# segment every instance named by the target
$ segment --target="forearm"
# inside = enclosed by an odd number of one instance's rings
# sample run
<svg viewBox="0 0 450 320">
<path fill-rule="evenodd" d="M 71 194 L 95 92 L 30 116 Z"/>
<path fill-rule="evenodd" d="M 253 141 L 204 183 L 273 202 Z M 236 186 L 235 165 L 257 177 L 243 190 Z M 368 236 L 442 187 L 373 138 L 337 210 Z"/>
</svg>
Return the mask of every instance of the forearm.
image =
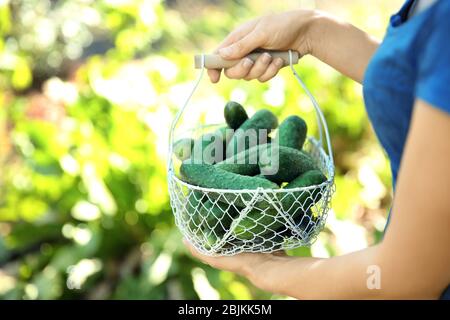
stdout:
<svg viewBox="0 0 450 320">
<path fill-rule="evenodd" d="M 450 236 L 448 229 L 450 222 L 450 197 L 448 197 L 450 170 L 448 163 L 450 156 L 450 145 L 447 138 L 450 134 L 450 116 L 421 100 L 417 100 L 415 105 L 401 166 L 397 181 L 395 198 L 392 208 L 392 215 L 389 227 L 380 244 L 357 252 L 327 259 L 278 256 L 260 253 L 243 253 L 232 256 L 204 256 L 188 244 L 192 254 L 213 267 L 237 273 L 246 277 L 255 285 L 261 289 L 302 299 L 437 299 L 450 283 L 450 251 L 448 247 Z"/>
<path fill-rule="evenodd" d="M 450 282 L 450 251 L 448 247 L 450 236 L 448 229 L 450 222 L 450 198 L 448 197 L 450 170 L 448 163 L 450 156 L 450 145 L 447 138 L 450 134 L 450 117 L 422 100 L 418 100 L 415 105 L 398 179 L 390 224 L 382 242 L 375 246 L 353 253 L 327 259 L 282 257 L 270 257 L 257 264 L 251 263 L 251 269 L 245 270 L 253 284 L 267 290 L 303 299 L 307 298 L 360 299 L 370 298 L 391 299 L 437 299 Z M 368 269 L 372 264 L 380 271 L 381 289 L 370 290 L 367 285 Z"/>
<path fill-rule="evenodd" d="M 265 290 L 294 297 L 300 299 L 361 299 L 382 298 L 383 290 L 369 289 L 367 283 L 369 266 L 377 265 L 377 256 L 378 246 L 374 246 L 367 249 L 341 256 L 326 259 L 294 257 L 281 257 L 273 256 L 258 267 L 248 270 L 248 278 L 257 286 Z"/>
<path fill-rule="evenodd" d="M 264 290 L 293 297 L 299 299 L 435 299 L 439 297 L 438 291 L 432 292 L 435 286 L 429 282 L 423 281 L 423 273 L 414 269 L 414 265 L 405 266 L 400 263 L 392 263 L 398 259 L 386 259 L 381 257 L 383 251 L 381 244 L 357 252 L 325 259 L 305 257 L 281 257 L 273 256 L 257 267 L 253 266 L 246 275 L 254 285 Z M 399 252 L 397 256 L 403 256 Z"/>
<path fill-rule="evenodd" d="M 340 21 L 333 17 L 327 15 L 317 11 L 312 18 L 307 34 L 307 44 L 309 53 L 323 62 L 329 65 L 338 71 L 360 83 L 363 81 L 364 73 L 371 58 L 379 45 L 378 41 L 361 30 L 348 23 Z"/>
</svg>

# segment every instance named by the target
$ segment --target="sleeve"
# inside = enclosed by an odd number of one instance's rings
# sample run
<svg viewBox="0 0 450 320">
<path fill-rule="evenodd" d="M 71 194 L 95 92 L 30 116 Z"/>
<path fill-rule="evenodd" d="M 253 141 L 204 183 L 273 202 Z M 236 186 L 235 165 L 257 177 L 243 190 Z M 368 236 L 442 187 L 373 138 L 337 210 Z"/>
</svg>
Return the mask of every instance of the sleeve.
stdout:
<svg viewBox="0 0 450 320">
<path fill-rule="evenodd" d="M 424 40 L 424 45 L 419 56 L 418 67 L 418 75 L 416 85 L 416 96 L 437 108 L 450 113 L 450 17 L 450 1 L 444 0 L 438 0 L 435 10 L 435 15 L 432 21 L 431 29 L 428 34 L 428 38 Z"/>
</svg>

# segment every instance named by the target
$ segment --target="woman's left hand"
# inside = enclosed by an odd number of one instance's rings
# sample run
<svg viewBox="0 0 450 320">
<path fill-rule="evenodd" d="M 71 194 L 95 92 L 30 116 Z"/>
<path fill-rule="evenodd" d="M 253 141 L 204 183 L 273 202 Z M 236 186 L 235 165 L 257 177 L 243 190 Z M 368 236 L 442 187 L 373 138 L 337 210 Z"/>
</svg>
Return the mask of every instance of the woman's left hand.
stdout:
<svg viewBox="0 0 450 320">
<path fill-rule="evenodd" d="M 274 291 L 269 277 L 266 276 L 268 269 L 270 263 L 280 259 L 291 259 L 282 251 L 276 252 L 271 254 L 269 253 L 242 253 L 231 256 L 211 256 L 203 255 L 198 251 L 185 239 L 184 243 L 194 257 L 207 264 L 215 268 L 235 273 L 243 276 L 247 278 L 256 286 L 264 290 L 270 291 Z"/>
</svg>

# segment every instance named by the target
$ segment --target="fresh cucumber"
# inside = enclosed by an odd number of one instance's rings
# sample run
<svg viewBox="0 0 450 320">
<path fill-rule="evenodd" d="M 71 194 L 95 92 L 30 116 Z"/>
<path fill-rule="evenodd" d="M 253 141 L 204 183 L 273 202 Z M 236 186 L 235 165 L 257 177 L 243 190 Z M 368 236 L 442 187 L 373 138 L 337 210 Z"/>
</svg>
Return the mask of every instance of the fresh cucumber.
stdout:
<svg viewBox="0 0 450 320">
<path fill-rule="evenodd" d="M 221 136 L 222 142 L 222 159 L 220 160 L 225 160 L 226 156 L 226 150 L 227 146 L 231 139 L 234 134 L 234 130 L 227 126 L 224 126 L 215 131 Z M 218 162 L 220 161 L 216 161 L 216 163 Z"/>
<path fill-rule="evenodd" d="M 281 250 L 283 245 L 284 240 L 286 239 L 286 235 L 282 235 L 278 233 L 274 233 L 264 236 L 264 237 L 256 235 L 249 240 L 244 239 L 240 239 L 233 237 L 230 238 L 230 242 L 234 245 L 239 246 L 245 246 L 250 244 L 253 248 L 259 248 L 261 247 L 267 250 L 270 249 L 274 251 L 277 250 Z"/>
<path fill-rule="evenodd" d="M 229 127 L 235 130 L 239 128 L 248 118 L 248 116 L 245 110 L 242 106 L 242 105 L 238 103 L 233 101 L 229 101 L 225 106 L 224 111 L 224 116 L 225 120 Z"/>
<path fill-rule="evenodd" d="M 288 147 L 283 146 L 273 145 L 272 148 L 267 148 L 262 151 L 259 160 L 259 164 L 260 172 L 268 179 L 278 184 L 291 181 L 301 174 L 305 172 L 316 168 L 313 160 L 310 155 L 302 151 Z"/>
<path fill-rule="evenodd" d="M 275 208 L 269 208 L 262 210 L 259 208 L 255 208 L 244 217 L 233 230 L 235 237 L 240 239 L 249 240 L 255 237 L 255 235 L 264 236 L 275 230 L 279 229 L 286 221 L 278 212 Z M 289 217 L 295 221 L 302 218 L 305 212 L 309 212 L 313 204 L 320 200 L 321 195 L 319 189 L 313 189 L 313 191 L 301 191 L 289 193 L 277 193 L 276 196 L 279 199 L 275 202 L 283 212 L 287 213 Z M 291 189 L 301 187 L 305 187 L 322 184 L 327 178 L 318 170 L 312 170 L 307 172 L 295 179 L 284 188 Z"/>
<path fill-rule="evenodd" d="M 216 164 L 215 167 L 231 172 L 242 175 L 254 176 L 260 173 L 259 164 L 258 166 L 259 156 L 264 148 L 270 147 L 266 143 L 261 145 L 256 145 L 233 156 L 228 158 L 223 161 Z"/>
<path fill-rule="evenodd" d="M 233 135 L 234 134 L 234 130 L 227 126 L 223 126 L 216 130 L 216 131 L 221 137 L 225 148 L 228 143 Z M 225 157 L 225 152 L 224 155 Z"/>
<path fill-rule="evenodd" d="M 276 184 L 264 178 L 254 177 L 241 175 L 226 171 L 209 164 L 199 164 L 191 163 L 188 159 L 181 164 L 180 173 L 184 181 L 185 181 L 191 184 L 207 188 L 220 189 L 253 190 L 260 188 L 267 189 L 275 189 L 279 187 Z"/>
<path fill-rule="evenodd" d="M 275 115 L 270 110 L 262 109 L 257 112 L 250 118 L 245 121 L 235 132 L 227 146 L 227 151 L 226 156 L 229 157 L 234 155 L 258 144 L 267 143 L 269 133 L 278 126 L 278 121 Z"/>
<path fill-rule="evenodd" d="M 173 151 L 176 156 L 179 160 L 185 160 L 189 158 L 190 158 L 192 149 L 194 146 L 194 140 L 190 138 L 183 138 L 176 141 L 173 146 Z"/>
<path fill-rule="evenodd" d="M 301 204 L 304 210 L 307 210 L 321 199 L 322 195 L 320 188 L 313 188 L 313 189 L 295 192 L 293 192 L 288 198 L 287 196 L 285 201 L 281 201 L 283 209 L 284 210 L 289 212 L 291 210 L 293 203 Z M 317 185 L 321 184 L 327 180 L 326 176 L 318 169 L 314 169 L 306 172 L 299 176 L 288 184 L 284 189 L 290 189 L 306 187 Z"/>
<path fill-rule="evenodd" d="M 185 207 L 188 214 L 184 217 L 188 223 L 191 231 L 199 237 L 204 237 L 207 235 L 208 241 L 214 238 L 216 240 L 222 236 L 230 227 L 233 218 L 238 215 L 237 209 L 233 206 L 209 199 L 206 195 L 199 191 L 192 191 L 188 198 L 188 200 Z"/>
<path fill-rule="evenodd" d="M 196 163 L 202 163 L 213 164 L 221 161 L 225 158 L 226 148 L 227 143 L 229 142 L 233 134 L 233 130 L 225 126 L 210 133 L 206 133 L 202 135 L 197 139 L 196 139 L 192 148 L 192 155 L 191 159 L 194 159 Z"/>
<path fill-rule="evenodd" d="M 308 234 L 312 232 L 314 227 L 318 224 L 318 220 L 319 220 L 318 216 L 314 216 L 311 212 L 311 210 L 309 210 L 302 216 L 298 216 L 301 218 L 295 220 L 296 227 L 300 229 L 300 231 L 304 234 Z"/>
<path fill-rule="evenodd" d="M 305 141 L 307 134 L 307 125 L 305 121 L 301 118 L 295 115 L 287 117 L 284 121 L 282 121 L 278 129 L 277 136 L 279 145 L 296 149 L 301 150 Z"/>
<path fill-rule="evenodd" d="M 293 220 L 295 227 L 298 230 L 304 235 L 309 234 L 318 223 L 318 216 L 313 215 L 311 208 L 304 212 L 299 208 L 301 212 L 294 217 Z M 290 229 L 284 227 L 277 230 L 277 234 L 279 234 L 284 237 L 292 237 L 296 234 Z"/>
<path fill-rule="evenodd" d="M 269 209 L 263 210 L 255 209 L 250 212 L 235 226 L 234 225 L 233 234 L 236 238 L 244 240 L 250 240 L 256 237 L 260 237 L 280 228 L 285 222 L 283 217 L 279 216 L 277 211 L 274 209 Z"/>
<path fill-rule="evenodd" d="M 238 213 L 235 207 L 216 201 L 214 201 L 209 199 L 203 203 L 199 211 L 199 215 L 201 216 L 203 229 L 208 231 L 212 231 L 218 236 L 224 235 L 229 228 L 231 224 L 232 220 Z"/>
<path fill-rule="evenodd" d="M 215 166 L 206 164 L 193 164 L 188 161 L 190 160 L 185 160 L 180 167 L 181 178 L 185 181 L 191 184 L 207 188 L 218 189 L 251 190 L 255 190 L 259 188 L 266 189 L 277 189 L 278 185 L 264 178 L 240 175 L 217 168 Z M 209 196 L 222 202 L 229 204 L 231 203 L 239 207 L 245 208 L 254 196 L 251 192 L 247 193 L 220 192 L 210 191 Z M 255 207 L 261 204 L 262 207 L 267 207 L 270 205 L 264 200 L 254 203 Z"/>
<path fill-rule="evenodd" d="M 205 240 L 206 240 L 205 247 L 205 248 L 209 250 L 213 248 L 214 246 L 219 240 L 220 239 L 215 233 L 211 232 L 207 234 Z"/>
<path fill-rule="evenodd" d="M 187 199 L 185 206 L 185 214 L 183 217 L 184 221 L 189 227 L 192 232 L 196 233 L 201 226 L 201 221 L 199 218 L 199 209 L 202 205 L 202 201 L 204 201 L 205 197 L 203 193 L 199 191 L 195 190 L 190 192 L 186 199 Z"/>
</svg>

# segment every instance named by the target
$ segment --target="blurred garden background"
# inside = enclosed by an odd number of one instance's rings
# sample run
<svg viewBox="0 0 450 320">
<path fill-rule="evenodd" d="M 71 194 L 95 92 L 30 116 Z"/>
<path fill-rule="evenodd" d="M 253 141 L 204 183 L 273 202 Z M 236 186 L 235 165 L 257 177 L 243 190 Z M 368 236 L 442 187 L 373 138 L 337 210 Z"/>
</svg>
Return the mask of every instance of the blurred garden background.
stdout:
<svg viewBox="0 0 450 320">
<path fill-rule="evenodd" d="M 391 14 L 401 6 L 402 0 L 367 1 L 363 0 L 258 1 L 152 0 L 0 0 L 0 299 L 218 299 L 282 298 L 256 289 L 244 279 L 230 273 L 217 271 L 192 259 L 183 246 L 170 209 L 166 179 L 166 163 L 169 126 L 199 72 L 193 69 L 193 54 L 210 51 L 229 31 L 245 20 L 265 13 L 301 7 L 322 9 L 349 21 L 381 39 Z M 310 57 L 304 57 L 296 68 L 323 109 L 330 129 L 337 171 L 335 195 L 326 228 L 313 246 L 289 251 L 293 255 L 327 257 L 357 250 L 381 240 L 392 196 L 389 164 L 373 133 L 365 113 L 360 86 Z M 239 100 L 252 111 L 265 106 L 281 117 L 295 113 L 303 115 L 315 133 L 313 109 L 287 69 L 269 83 L 225 81 L 216 85 L 209 85 L 202 103 L 210 106 L 212 117 L 222 114 L 223 103 L 229 99 Z"/>
</svg>

